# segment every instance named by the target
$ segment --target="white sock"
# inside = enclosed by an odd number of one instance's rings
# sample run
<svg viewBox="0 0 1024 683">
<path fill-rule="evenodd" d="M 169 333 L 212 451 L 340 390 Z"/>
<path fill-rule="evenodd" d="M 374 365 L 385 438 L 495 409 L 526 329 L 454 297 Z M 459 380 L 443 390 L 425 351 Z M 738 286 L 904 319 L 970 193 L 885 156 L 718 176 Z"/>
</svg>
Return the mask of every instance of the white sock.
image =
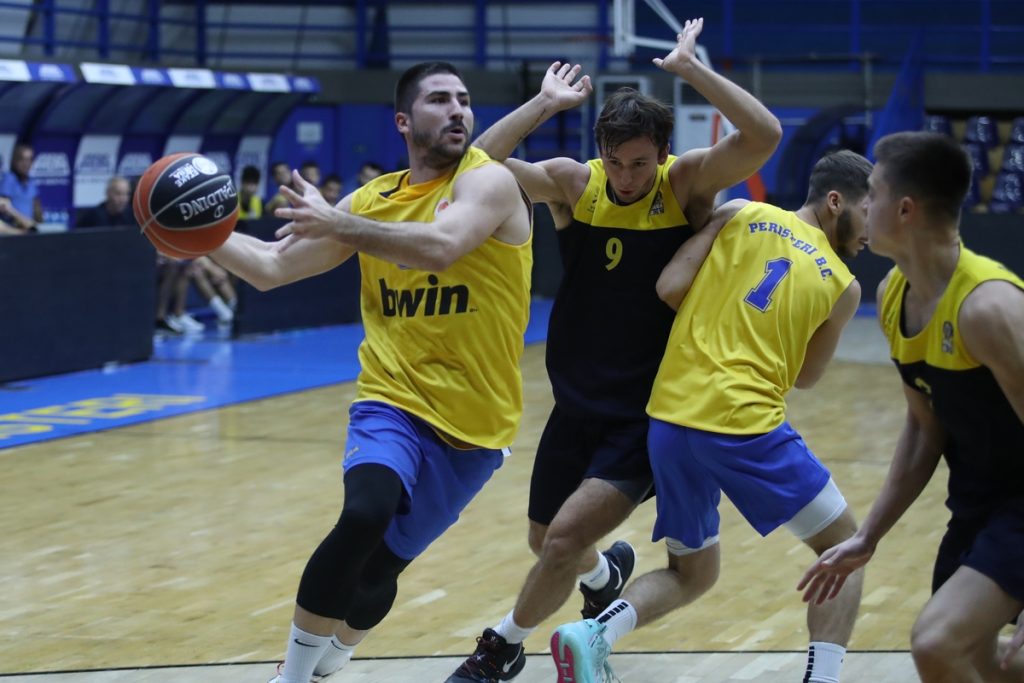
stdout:
<svg viewBox="0 0 1024 683">
<path fill-rule="evenodd" d="M 582 583 L 589 588 L 595 590 L 599 590 L 605 587 L 611 578 L 609 564 L 606 556 L 603 553 L 597 552 L 597 563 L 593 569 L 579 577 Z"/>
<path fill-rule="evenodd" d="M 281 683 L 308 683 L 317 664 L 330 645 L 333 636 L 321 636 L 308 633 L 300 629 L 292 623 L 290 632 L 284 664 L 281 673 Z"/>
<path fill-rule="evenodd" d="M 635 608 L 625 600 L 617 599 L 597 617 L 597 621 L 604 624 L 606 629 L 602 636 L 611 647 L 620 638 L 636 628 L 638 617 Z"/>
<path fill-rule="evenodd" d="M 336 635 L 332 637 L 329 646 L 321 657 L 314 670 L 314 674 L 322 676 L 336 672 L 346 665 L 350 660 L 356 646 L 343 644 Z"/>
<path fill-rule="evenodd" d="M 499 635 L 505 638 L 506 642 L 510 644 L 521 643 L 532 633 L 535 627 L 526 628 L 522 627 L 514 622 L 514 610 L 508 613 L 503 619 L 494 629 Z"/>
<path fill-rule="evenodd" d="M 807 671 L 805 677 L 806 683 L 838 683 L 842 664 L 847 648 L 831 643 L 816 641 L 811 641 L 808 650 L 808 656 Z"/>
</svg>

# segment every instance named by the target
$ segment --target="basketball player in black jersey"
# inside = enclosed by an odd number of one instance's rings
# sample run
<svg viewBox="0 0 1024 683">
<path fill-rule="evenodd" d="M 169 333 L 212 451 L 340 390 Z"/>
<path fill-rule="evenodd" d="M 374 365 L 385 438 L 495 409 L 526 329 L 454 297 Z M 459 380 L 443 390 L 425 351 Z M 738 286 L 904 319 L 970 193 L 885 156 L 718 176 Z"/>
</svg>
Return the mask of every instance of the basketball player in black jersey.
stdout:
<svg viewBox="0 0 1024 683">
<path fill-rule="evenodd" d="M 688 21 L 675 49 L 656 65 L 686 80 L 738 128 L 709 148 L 686 150 L 678 158 L 668 155 L 674 120 L 672 109 L 629 88 L 618 92 L 604 105 L 594 129 L 601 157 L 584 164 L 564 157 L 531 164 L 507 157 L 530 132 L 553 114 L 579 105 L 592 93 L 588 75 L 578 78 L 581 67 L 556 62 L 547 71 L 540 94 L 490 128 L 474 143 L 508 166 L 534 201 L 547 204 L 555 221 L 564 273 L 551 315 L 547 340 L 547 367 L 556 402 L 539 444 L 531 483 L 529 544 L 539 559 L 528 574 L 514 608 L 499 624 L 482 632 L 476 651 L 448 678 L 448 683 L 487 683 L 514 678 L 525 661 L 523 641 L 532 630 L 564 604 L 579 576 L 586 618 L 595 616 L 620 594 L 635 564 L 634 548 L 621 540 L 600 554 L 593 545 L 619 525 L 650 492 L 652 479 L 647 451 L 646 405 L 675 313 L 658 298 L 655 285 L 659 275 L 681 244 L 709 219 L 717 193 L 752 176 L 773 153 L 782 135 L 778 120 L 752 96 L 699 62 L 694 49 L 704 20 Z"/>
<path fill-rule="evenodd" d="M 1024 637 L 1020 628 L 1011 644 L 998 645 L 998 631 L 1024 609 L 1024 280 L 996 262 L 971 252 L 962 244 L 958 229 L 961 206 L 970 184 L 971 166 L 966 154 L 952 138 L 928 133 L 899 133 L 881 138 L 875 149 L 877 162 L 869 180 L 868 213 L 869 248 L 897 263 L 878 288 L 879 317 L 903 384 L 908 410 L 887 480 L 862 526 L 852 538 L 823 553 L 799 583 L 807 601 L 834 597 L 850 572 L 868 563 L 882 538 L 922 492 L 944 455 L 949 467 L 947 506 L 952 514 L 933 569 L 933 594 L 913 626 L 910 649 L 923 682 L 1024 681 L 1024 662 L 1014 654 Z"/>
</svg>

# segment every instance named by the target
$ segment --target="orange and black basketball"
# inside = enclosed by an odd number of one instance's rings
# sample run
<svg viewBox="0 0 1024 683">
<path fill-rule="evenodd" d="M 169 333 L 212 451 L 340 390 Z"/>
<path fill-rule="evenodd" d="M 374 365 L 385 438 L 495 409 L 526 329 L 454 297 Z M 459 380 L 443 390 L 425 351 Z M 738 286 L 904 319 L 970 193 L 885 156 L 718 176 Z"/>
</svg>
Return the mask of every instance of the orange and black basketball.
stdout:
<svg viewBox="0 0 1024 683">
<path fill-rule="evenodd" d="M 143 232 L 156 248 L 164 255 L 181 259 L 193 259 L 215 250 L 226 241 L 234 228 L 238 217 L 237 194 L 233 180 L 229 174 L 220 170 L 214 162 L 198 153 L 177 153 L 160 158 L 148 168 L 139 181 L 133 200 L 133 213 Z"/>
</svg>

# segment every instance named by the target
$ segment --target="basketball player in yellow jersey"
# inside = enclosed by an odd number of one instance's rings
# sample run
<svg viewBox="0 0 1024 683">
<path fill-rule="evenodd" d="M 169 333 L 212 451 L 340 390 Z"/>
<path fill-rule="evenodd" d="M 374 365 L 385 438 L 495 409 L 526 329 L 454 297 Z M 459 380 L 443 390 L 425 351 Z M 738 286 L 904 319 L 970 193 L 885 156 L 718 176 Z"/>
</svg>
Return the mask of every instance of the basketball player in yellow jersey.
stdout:
<svg viewBox="0 0 1024 683">
<path fill-rule="evenodd" d="M 1024 609 L 1024 378 L 1024 281 L 993 260 L 977 255 L 962 244 L 958 229 L 961 206 L 970 184 L 971 164 L 965 152 L 949 137 L 925 133 L 899 133 L 881 138 L 874 149 L 877 163 L 870 180 L 868 227 L 871 251 L 894 259 L 896 266 L 878 287 L 879 317 L 902 381 L 907 404 L 906 419 L 887 479 L 861 530 L 852 538 L 823 554 L 802 581 L 806 599 L 830 599 L 849 573 L 868 563 L 880 541 L 921 493 L 944 455 L 949 469 L 947 506 L 952 514 L 938 552 L 933 574 L 933 594 L 914 624 L 910 646 L 918 672 L 923 682 L 1024 681 L 1024 662 L 1014 654 L 1024 640 L 1024 618 L 1018 620 L 1016 639 L 998 655 L 997 639 L 1000 629 Z"/>
<path fill-rule="evenodd" d="M 552 652 L 563 681 L 601 681 L 610 674 L 607 656 L 619 637 L 697 599 L 717 582 L 720 560 L 718 504 L 723 491 L 762 536 L 783 525 L 819 554 L 856 531 L 856 523 L 827 471 L 785 419 L 785 395 L 793 386 L 810 387 L 822 376 L 843 328 L 857 309 L 861 289 L 839 256 L 852 257 L 864 246 L 864 201 L 871 164 L 859 155 L 843 150 L 824 157 L 813 168 L 806 204 L 794 213 L 763 203 L 734 200 L 717 209 L 706 229 L 681 248 L 658 280 L 659 295 L 678 310 L 648 405 L 651 420 L 648 443 L 657 497 L 657 517 L 652 540 L 667 538 L 668 568 L 639 576 L 599 617 L 560 626 L 552 637 Z M 833 604 L 808 608 L 809 650 L 805 682 L 835 683 L 860 601 L 859 573 Z"/>
<path fill-rule="evenodd" d="M 261 289 L 283 284 L 336 267 L 358 250 L 361 270 L 361 308 L 366 337 L 359 350 L 361 368 L 356 399 L 351 408 L 344 462 L 345 499 L 339 520 L 309 559 L 300 583 L 286 657 L 273 683 L 308 683 L 313 676 L 330 676 L 350 659 L 353 646 L 388 613 L 396 595 L 398 574 L 454 521 L 507 455 L 522 413 L 522 386 L 519 365 L 529 308 L 531 257 L 531 206 L 510 172 L 478 149 L 468 147 L 474 121 L 468 93 L 454 66 L 435 61 L 411 67 L 397 83 L 395 123 L 407 142 L 410 169 L 377 178 L 331 207 L 315 187 L 294 174 L 295 191 L 281 187 L 292 206 L 275 212 L 290 222 L 277 232 L 282 241 L 270 244 L 236 233 L 213 255 L 223 265 Z"/>
<path fill-rule="evenodd" d="M 564 157 L 531 164 L 508 158 L 506 162 L 534 201 L 546 203 L 554 216 L 564 273 L 552 310 L 547 339 L 547 368 L 556 401 L 537 450 L 531 483 L 529 507 L 529 545 L 539 558 L 526 578 L 513 610 L 479 637 L 477 650 L 450 676 L 447 683 L 492 683 L 513 678 L 525 663 L 523 640 L 544 620 L 564 604 L 579 577 L 584 616 L 595 616 L 620 594 L 636 563 L 633 547 L 621 540 L 599 554 L 594 544 L 618 526 L 650 492 L 651 475 L 647 449 L 648 419 L 644 411 L 672 322 L 672 311 L 659 300 L 655 286 L 658 276 L 680 245 L 708 220 L 717 193 L 751 176 L 772 153 L 781 137 L 780 122 L 754 97 L 699 62 L 694 48 L 704 21 L 687 21 L 674 50 L 654 63 L 690 83 L 739 129 L 710 147 L 679 151 L 677 157 L 668 154 L 674 119 L 671 108 L 630 88 L 618 91 L 603 104 L 594 131 L 601 157 L 584 163 Z M 540 94 L 486 131 L 476 143 L 493 157 L 504 160 L 530 131 L 556 112 L 579 105 L 591 94 L 589 77 L 579 77 L 581 68 L 555 62 L 546 73 Z"/>
</svg>

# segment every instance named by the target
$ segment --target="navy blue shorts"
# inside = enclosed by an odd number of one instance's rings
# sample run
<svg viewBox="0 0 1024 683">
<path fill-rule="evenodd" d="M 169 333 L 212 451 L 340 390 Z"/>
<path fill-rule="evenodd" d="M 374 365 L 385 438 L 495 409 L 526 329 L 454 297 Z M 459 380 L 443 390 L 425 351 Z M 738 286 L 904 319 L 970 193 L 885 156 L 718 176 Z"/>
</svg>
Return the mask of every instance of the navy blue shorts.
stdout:
<svg viewBox="0 0 1024 683">
<path fill-rule="evenodd" d="M 538 445 L 532 474 L 528 515 L 530 520 L 540 524 L 549 525 L 563 504 L 586 478 L 594 478 L 608 481 L 630 499 L 638 504 L 650 495 L 652 478 L 647 448 L 648 419 L 616 420 L 601 418 L 581 418 L 568 415 L 556 405 L 553 409 Z"/>
<path fill-rule="evenodd" d="M 651 418 L 649 448 L 657 497 L 657 518 L 652 537 L 654 541 L 666 537 L 680 541 L 686 548 L 699 549 L 714 541 L 718 537 L 720 518 L 717 508 L 723 491 L 752 526 L 763 536 L 788 522 L 821 493 L 830 479 L 829 472 L 816 458 L 793 428 L 786 422 L 769 433 L 757 435 L 724 435 L 685 427 Z"/>
<path fill-rule="evenodd" d="M 390 550 L 401 559 L 412 560 L 421 553 L 450 526 L 456 522 L 461 512 L 503 462 L 508 449 L 459 449 L 448 444 L 424 421 L 390 405 L 374 401 L 362 401 L 352 404 L 343 464 L 344 471 L 359 465 L 372 463 L 385 466 L 396 472 L 402 481 L 404 492 L 398 511 L 385 533 L 384 540 Z"/>
<path fill-rule="evenodd" d="M 967 566 L 988 577 L 1016 600 L 1024 602 L 1024 499 L 1012 499 L 1001 503 L 986 517 L 967 520 L 955 517 L 950 520 L 947 530 L 940 545 L 933 573 L 932 589 L 934 593 L 951 577 L 960 566 Z"/>
</svg>

